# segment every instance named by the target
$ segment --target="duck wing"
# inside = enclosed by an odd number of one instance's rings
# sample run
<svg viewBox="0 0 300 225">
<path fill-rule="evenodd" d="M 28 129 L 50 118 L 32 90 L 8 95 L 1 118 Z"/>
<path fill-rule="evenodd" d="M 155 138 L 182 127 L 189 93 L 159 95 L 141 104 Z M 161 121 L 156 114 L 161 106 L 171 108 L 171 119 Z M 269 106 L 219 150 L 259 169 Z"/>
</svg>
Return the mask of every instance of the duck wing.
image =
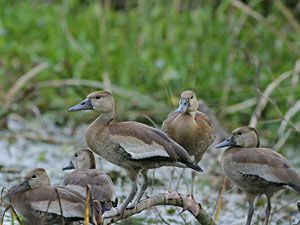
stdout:
<svg viewBox="0 0 300 225">
<path fill-rule="evenodd" d="M 297 190 L 296 186 L 300 187 L 300 178 L 294 169 L 290 167 L 288 162 L 286 158 L 271 149 L 267 148 L 244 148 L 243 150 L 234 152 L 231 157 L 231 161 L 234 165 L 235 169 L 246 175 L 255 175 L 269 182 L 281 184 L 285 184 L 290 186 Z"/>
<path fill-rule="evenodd" d="M 137 122 L 131 121 L 133 122 L 127 122 L 112 124 L 109 127 L 110 134 L 112 139 L 124 148 L 126 152 L 130 154 L 132 159 L 141 159 L 155 157 L 165 157 L 170 158 L 183 162 L 189 162 L 190 158 L 186 150 L 171 139 L 165 134 L 159 130 L 149 126 Z"/>
<path fill-rule="evenodd" d="M 64 217 L 66 218 L 73 217 L 77 217 L 84 218 L 85 204 L 85 199 L 81 197 L 78 193 L 70 190 L 64 187 L 44 187 L 32 189 L 26 193 L 27 201 L 30 201 L 30 204 L 33 210 L 61 215 L 61 210 Z M 57 189 L 57 192 L 54 190 Z M 58 192 L 59 198 L 57 195 Z"/>
</svg>

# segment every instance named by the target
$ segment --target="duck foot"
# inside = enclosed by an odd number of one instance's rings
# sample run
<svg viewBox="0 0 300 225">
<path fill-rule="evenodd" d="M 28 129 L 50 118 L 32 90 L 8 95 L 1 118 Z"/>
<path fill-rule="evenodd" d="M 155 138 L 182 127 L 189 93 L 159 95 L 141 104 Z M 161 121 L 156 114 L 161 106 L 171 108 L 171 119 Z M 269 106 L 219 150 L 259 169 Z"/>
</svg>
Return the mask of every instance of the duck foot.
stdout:
<svg viewBox="0 0 300 225">
<path fill-rule="evenodd" d="M 120 210 L 117 208 L 112 208 L 111 210 L 107 211 L 104 212 L 102 216 L 104 218 L 102 219 L 109 218 L 116 216 L 121 215 L 122 211 L 121 213 Z"/>
<path fill-rule="evenodd" d="M 127 207 L 125 208 L 128 209 L 133 209 L 137 206 L 136 205 L 135 203 L 129 203 Z"/>
</svg>

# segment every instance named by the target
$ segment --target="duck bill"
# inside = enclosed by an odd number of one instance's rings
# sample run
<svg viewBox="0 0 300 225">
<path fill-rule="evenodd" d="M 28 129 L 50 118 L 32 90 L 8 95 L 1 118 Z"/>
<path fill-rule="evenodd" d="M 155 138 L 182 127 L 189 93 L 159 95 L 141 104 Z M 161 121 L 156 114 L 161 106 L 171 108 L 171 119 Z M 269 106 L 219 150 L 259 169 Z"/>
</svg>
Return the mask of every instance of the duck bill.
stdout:
<svg viewBox="0 0 300 225">
<path fill-rule="evenodd" d="M 85 99 L 85 100 L 74 106 L 70 108 L 69 107 L 69 111 L 73 111 L 86 110 L 92 110 L 93 108 L 92 103 L 91 105 L 91 100 L 89 99 Z"/>
<path fill-rule="evenodd" d="M 30 189 L 31 188 L 27 180 L 24 181 L 18 185 L 13 186 L 13 187 L 8 190 L 8 195 L 13 195 L 18 193 L 23 192 Z"/>
<path fill-rule="evenodd" d="M 64 170 L 68 170 L 75 169 L 74 164 L 73 165 L 72 161 L 70 161 L 69 165 L 61 169 L 64 171 Z"/>
<path fill-rule="evenodd" d="M 233 136 L 231 136 L 222 142 L 216 145 L 216 149 L 217 148 L 229 147 L 236 146 L 236 142 L 234 141 Z"/>
<path fill-rule="evenodd" d="M 187 99 L 180 99 L 179 106 L 180 107 L 176 110 L 180 113 L 186 112 L 189 106 L 189 100 Z"/>
</svg>

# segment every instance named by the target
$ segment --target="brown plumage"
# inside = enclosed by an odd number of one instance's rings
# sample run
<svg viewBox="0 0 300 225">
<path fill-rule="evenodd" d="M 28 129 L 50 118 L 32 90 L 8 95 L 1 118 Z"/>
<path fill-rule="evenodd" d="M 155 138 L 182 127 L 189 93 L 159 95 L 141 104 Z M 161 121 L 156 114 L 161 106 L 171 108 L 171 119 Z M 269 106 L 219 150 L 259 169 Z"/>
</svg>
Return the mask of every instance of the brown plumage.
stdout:
<svg viewBox="0 0 300 225">
<path fill-rule="evenodd" d="M 101 202 L 101 208 L 103 212 L 109 210 L 114 206 L 116 206 L 116 199 L 115 195 L 114 188 L 111 178 L 105 173 L 101 171 L 96 169 L 95 157 L 92 152 L 88 149 L 84 149 L 75 153 L 72 158 L 68 166 L 64 167 L 63 170 L 76 169 L 64 177 L 63 185 L 78 192 L 85 198 L 86 191 L 86 187 L 89 185 L 91 189 L 92 199 Z"/>
<path fill-rule="evenodd" d="M 213 128 L 208 116 L 198 110 L 198 101 L 196 95 L 193 91 L 188 90 L 181 93 L 179 104 L 179 108 L 168 115 L 167 119 L 163 123 L 162 127 L 162 131 L 164 132 L 181 146 L 186 149 L 190 156 L 194 156 L 195 162 L 199 163 L 208 147 L 213 141 Z M 192 177 L 191 194 L 193 194 L 193 188 L 194 184 L 195 176 L 194 172 L 192 172 Z M 173 176 L 174 170 L 171 170 L 171 179 Z"/>
<path fill-rule="evenodd" d="M 100 91 L 94 92 L 87 96 L 87 99 L 70 109 L 70 111 L 85 110 L 92 109 L 97 111 L 102 114 L 88 127 L 86 134 L 86 142 L 90 149 L 112 163 L 124 168 L 132 182 L 132 188 L 130 193 L 122 205 L 118 207 L 117 212 L 105 213 L 109 216 L 122 213 L 136 194 L 137 190 L 137 185 L 136 180 L 141 171 L 143 178 L 143 183 L 133 205 L 134 205 L 140 200 L 148 185 L 147 174 L 147 170 L 164 166 L 173 166 L 189 167 L 201 171 L 203 170 L 193 162 L 186 151 L 180 146 L 160 131 L 146 125 L 136 122 L 111 123 L 115 116 L 115 102 L 113 97 L 108 91 Z"/>
<path fill-rule="evenodd" d="M 81 197 L 78 193 L 63 187 L 51 187 L 48 176 L 45 170 L 40 167 L 29 172 L 24 178 L 23 182 L 9 189 L 8 194 L 11 200 L 12 205 L 18 213 L 20 213 L 24 219 L 26 225 L 46 225 L 61 224 L 62 220 L 67 224 L 72 224 L 73 221 L 78 221 L 83 220 L 84 216 L 85 203 L 85 199 Z M 59 205 L 59 199 L 60 199 L 62 214 Z"/>
<path fill-rule="evenodd" d="M 219 148 L 228 146 L 229 147 L 224 153 L 222 159 L 222 166 L 225 173 L 228 178 L 242 190 L 245 191 L 249 206 L 246 224 L 250 225 L 254 210 L 253 203 L 257 195 L 265 194 L 268 201 L 267 207 L 265 212 L 266 214 L 265 224 L 268 224 L 269 217 L 271 209 L 271 204 L 270 200 L 273 194 L 288 185 L 300 193 L 300 178 L 294 169 L 290 167 L 286 158 L 271 149 L 259 147 L 259 139 L 257 131 L 251 127 L 242 127 L 234 130 L 229 138 L 215 147 Z"/>
</svg>

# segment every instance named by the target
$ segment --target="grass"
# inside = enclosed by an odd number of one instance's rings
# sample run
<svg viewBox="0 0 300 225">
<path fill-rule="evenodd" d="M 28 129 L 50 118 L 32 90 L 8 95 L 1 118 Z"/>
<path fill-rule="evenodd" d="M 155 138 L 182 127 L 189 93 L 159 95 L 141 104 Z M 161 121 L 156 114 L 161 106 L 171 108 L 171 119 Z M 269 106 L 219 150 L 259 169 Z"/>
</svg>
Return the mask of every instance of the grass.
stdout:
<svg viewBox="0 0 300 225">
<path fill-rule="evenodd" d="M 232 114 L 223 114 L 225 107 L 256 97 L 255 85 L 256 81 L 254 58 L 258 59 L 260 64 L 259 86 L 262 91 L 277 77 L 285 71 L 293 69 L 300 52 L 299 37 L 280 8 L 275 4 L 269 7 L 269 13 L 265 15 L 262 1 L 250 1 L 249 5 L 258 13 L 264 16 L 265 22 L 246 16 L 242 10 L 234 6 L 233 1 L 221 1 L 217 7 L 210 1 L 199 3 L 197 7 L 188 10 L 180 0 L 168 1 L 131 1 L 133 6 L 125 10 L 115 10 L 99 1 L 9 1 L 1 0 L 0 41 L 0 85 L 1 101 L 4 101 L 5 94 L 16 81 L 20 77 L 40 62 L 47 62 L 49 67 L 36 76 L 23 90 L 30 92 L 23 98 L 17 98 L 16 102 L 10 110 L 17 113 L 28 112 L 26 117 L 33 117 L 30 108 L 33 103 L 45 114 L 57 114 L 57 118 L 78 119 L 80 115 L 71 115 L 66 113 L 67 108 L 85 97 L 94 88 L 84 87 L 46 88 L 31 92 L 29 86 L 44 81 L 71 79 L 85 79 L 108 82 L 128 90 L 132 90 L 143 96 L 148 96 L 155 102 L 160 103 L 158 108 L 134 97 L 129 100 L 117 95 L 118 102 L 119 120 L 131 119 L 143 114 L 150 116 L 156 123 L 160 124 L 173 105 L 177 104 L 179 93 L 185 89 L 194 89 L 200 98 L 204 99 L 222 120 L 223 125 L 230 130 L 238 126 L 247 125 L 254 110 L 254 106 Z M 293 87 L 288 79 L 280 85 L 270 96 L 284 114 L 300 97 L 300 90 L 298 81 Z M 279 122 L 259 123 L 259 127 L 263 134 L 273 142 L 278 138 L 273 134 L 279 127 L 281 117 L 270 103 L 263 114 L 261 122 L 279 119 Z M 299 144 L 298 133 L 293 132 L 289 143 L 295 145 Z M 299 118 L 299 113 L 292 119 L 296 123 Z"/>
</svg>

